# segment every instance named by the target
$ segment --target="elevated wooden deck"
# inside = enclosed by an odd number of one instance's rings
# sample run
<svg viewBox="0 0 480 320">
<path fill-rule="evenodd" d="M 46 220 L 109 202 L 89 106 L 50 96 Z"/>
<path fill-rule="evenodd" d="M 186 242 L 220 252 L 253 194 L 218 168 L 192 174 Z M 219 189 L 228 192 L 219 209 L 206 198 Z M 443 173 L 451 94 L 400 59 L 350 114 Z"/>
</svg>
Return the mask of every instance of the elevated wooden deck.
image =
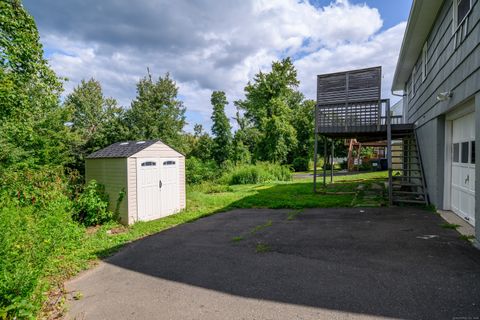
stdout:
<svg viewBox="0 0 480 320">
<path fill-rule="evenodd" d="M 317 80 L 317 101 L 315 115 L 314 188 L 316 193 L 318 153 L 318 139 L 320 135 L 331 139 L 323 139 L 323 148 L 324 164 L 328 163 L 328 158 L 334 159 L 334 139 L 355 139 L 360 143 L 380 141 L 386 141 L 389 178 L 389 203 L 414 203 L 429 204 L 423 177 L 423 170 L 417 144 L 414 124 L 403 123 L 403 116 L 392 116 L 390 109 L 390 100 L 381 98 L 381 67 L 370 68 L 330 74 L 318 75 Z M 415 168 L 402 167 L 403 174 L 399 176 L 392 176 L 392 146 L 393 140 L 401 140 L 403 145 L 409 146 L 399 157 L 407 159 L 408 164 L 415 162 L 419 165 Z M 326 164 L 323 168 L 323 183 L 326 184 Z M 327 140 L 331 140 L 331 151 L 328 153 Z M 331 166 L 330 178 L 333 183 L 333 166 Z M 405 194 L 414 195 L 413 199 L 405 198 Z M 394 198 L 393 188 L 397 194 Z M 419 173 L 414 176 L 413 172 Z"/>
<path fill-rule="evenodd" d="M 329 138 L 336 139 L 356 139 L 360 142 L 375 141 L 387 140 L 387 125 L 383 125 L 379 126 L 375 125 L 371 125 L 369 126 L 350 126 L 346 128 L 344 127 L 334 127 L 324 128 L 320 134 Z M 414 124 L 392 124 L 391 127 L 392 138 L 400 138 L 411 134 L 414 128 Z"/>
</svg>

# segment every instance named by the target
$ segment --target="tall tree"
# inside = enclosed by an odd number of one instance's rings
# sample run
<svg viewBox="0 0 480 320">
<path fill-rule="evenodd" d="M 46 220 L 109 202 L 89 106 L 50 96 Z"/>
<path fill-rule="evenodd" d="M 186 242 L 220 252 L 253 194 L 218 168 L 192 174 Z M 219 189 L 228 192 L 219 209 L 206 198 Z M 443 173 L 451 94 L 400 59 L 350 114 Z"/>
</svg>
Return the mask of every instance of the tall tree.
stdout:
<svg viewBox="0 0 480 320">
<path fill-rule="evenodd" d="M 180 148 L 183 140 L 181 136 L 185 123 L 185 108 L 182 102 L 177 98 L 178 92 L 178 88 L 175 82 L 168 73 L 163 77 L 159 77 L 158 81 L 153 81 L 149 72 L 146 77 L 142 78 L 137 85 L 137 97 L 132 103 L 127 115 L 128 121 L 133 133 L 132 138 L 137 139 L 160 139 L 166 143 L 178 148 Z"/>
<path fill-rule="evenodd" d="M 189 157 L 194 157 L 198 159 L 205 160 L 212 160 L 212 147 L 214 144 L 213 140 L 208 133 L 203 130 L 203 126 L 200 124 L 194 124 L 194 134 L 191 140 L 191 144 L 190 151 L 187 155 Z"/>
<path fill-rule="evenodd" d="M 34 20 L 25 10 L 18 0 L 0 1 L 0 146 L 0 167 L 6 167 L 18 165 L 36 166 L 46 164 L 61 164 L 65 161 L 68 154 L 67 143 L 66 112 L 61 108 L 59 97 L 62 90 L 62 85 L 43 57 L 43 50 L 39 40 L 39 35 Z"/>
<path fill-rule="evenodd" d="M 296 90 L 299 84 L 297 77 L 297 73 L 290 58 L 285 59 L 272 63 L 272 70 L 268 73 L 259 72 L 254 78 L 253 83 L 249 82 L 245 89 L 245 100 L 240 100 L 235 103 L 239 108 L 245 111 L 245 116 L 258 131 L 259 135 L 259 140 L 255 150 L 255 159 L 277 162 L 286 162 L 288 153 L 297 145 L 296 131 L 292 124 L 292 115 L 297 107 L 299 94 Z"/>
<path fill-rule="evenodd" d="M 251 126 L 248 121 L 240 112 L 237 107 L 236 117 L 234 119 L 236 120 L 238 127 L 234 135 L 232 145 L 232 153 L 231 160 L 236 164 L 251 163 L 252 159 L 252 153 L 254 152 L 257 142 L 258 133 L 256 129 Z"/>
<path fill-rule="evenodd" d="M 297 144 L 292 150 L 289 161 L 292 162 L 296 158 L 303 158 L 307 161 L 312 158 L 314 145 L 314 119 L 315 101 L 311 100 L 305 100 L 300 104 L 294 113 L 292 119 L 292 125 L 295 127 Z"/>
<path fill-rule="evenodd" d="M 73 167 L 83 172 L 85 156 L 114 142 L 124 139 L 127 135 L 126 129 L 122 122 L 123 120 L 123 108 L 119 107 L 115 99 L 104 97 L 101 84 L 93 78 L 87 81 L 83 80 L 66 98 L 64 105 L 71 115 L 71 128 L 74 138 L 72 145 L 72 152 L 74 160 Z"/>
<path fill-rule="evenodd" d="M 228 103 L 225 93 L 222 91 L 214 91 L 211 96 L 211 103 L 213 107 L 213 110 L 211 118 L 213 123 L 212 127 L 213 139 L 213 148 L 212 153 L 213 157 L 218 164 L 222 164 L 231 156 L 232 138 L 231 125 L 225 113 L 225 108 Z"/>
</svg>

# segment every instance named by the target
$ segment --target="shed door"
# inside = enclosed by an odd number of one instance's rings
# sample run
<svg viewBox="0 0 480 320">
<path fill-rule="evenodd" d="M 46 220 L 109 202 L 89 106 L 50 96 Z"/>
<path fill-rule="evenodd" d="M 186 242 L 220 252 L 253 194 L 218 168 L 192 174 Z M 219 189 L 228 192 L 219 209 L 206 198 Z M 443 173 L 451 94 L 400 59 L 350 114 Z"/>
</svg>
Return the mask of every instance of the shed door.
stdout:
<svg viewBox="0 0 480 320">
<path fill-rule="evenodd" d="M 475 224 L 475 114 L 472 113 L 453 121 L 452 134 L 452 167 L 451 206 L 453 211 L 473 225 Z"/>
<path fill-rule="evenodd" d="M 161 213 L 161 188 L 160 184 L 162 163 L 157 159 L 137 159 L 137 205 L 138 221 L 146 221 L 159 218 Z"/>
<path fill-rule="evenodd" d="M 178 211 L 180 206 L 179 195 L 179 188 L 178 165 L 178 159 L 174 158 L 165 158 L 161 160 L 161 181 L 162 185 L 161 192 L 161 198 L 162 216 L 169 215 Z"/>
</svg>

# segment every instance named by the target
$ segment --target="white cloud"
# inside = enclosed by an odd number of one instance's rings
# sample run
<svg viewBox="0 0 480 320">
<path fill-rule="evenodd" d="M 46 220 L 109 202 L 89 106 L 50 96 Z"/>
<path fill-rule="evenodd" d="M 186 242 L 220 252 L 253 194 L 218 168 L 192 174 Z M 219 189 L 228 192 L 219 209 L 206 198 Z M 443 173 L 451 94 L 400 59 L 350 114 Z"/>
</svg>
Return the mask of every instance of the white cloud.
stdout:
<svg viewBox="0 0 480 320">
<path fill-rule="evenodd" d="M 376 65 L 384 66 L 384 88 L 389 88 L 405 25 L 401 24 L 385 31 L 379 31 L 383 23 L 378 10 L 364 5 L 351 4 L 348 0 L 338 0 L 323 8 L 316 8 L 308 2 L 295 0 L 223 1 L 204 0 L 192 3 L 180 1 L 148 0 L 138 0 L 134 6 L 126 2 L 106 0 L 100 4 L 93 0 L 74 0 L 65 2 L 53 0 L 45 0 L 40 4 L 33 0 L 25 0 L 26 6 L 37 20 L 44 45 L 51 52 L 50 63 L 59 75 L 71 79 L 65 86 L 67 94 L 84 78 L 94 77 L 102 83 L 106 95 L 114 97 L 126 107 L 135 96 L 135 85 L 139 78 L 145 75 L 148 66 L 155 77 L 169 71 L 180 87 L 180 93 L 187 109 L 200 114 L 204 123 L 208 125 L 211 110 L 210 95 L 212 90 L 225 90 L 230 102 L 243 97 L 243 87 L 258 71 L 267 69 L 272 61 L 289 55 L 295 57 L 301 83 L 301 89 L 309 99 L 315 96 L 316 75 L 322 73 Z M 232 103 L 226 111 L 233 118 L 234 108 Z M 109 15 L 104 14 L 108 7 Z"/>
</svg>

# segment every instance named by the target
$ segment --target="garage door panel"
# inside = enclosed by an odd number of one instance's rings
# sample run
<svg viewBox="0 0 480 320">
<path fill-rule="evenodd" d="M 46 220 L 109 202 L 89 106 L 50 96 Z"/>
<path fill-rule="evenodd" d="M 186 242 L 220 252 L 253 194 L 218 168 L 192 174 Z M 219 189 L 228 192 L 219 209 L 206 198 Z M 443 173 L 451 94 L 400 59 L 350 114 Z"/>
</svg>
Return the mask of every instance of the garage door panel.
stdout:
<svg viewBox="0 0 480 320">
<path fill-rule="evenodd" d="M 475 117 L 473 113 L 453 121 L 452 132 L 452 151 L 451 182 L 451 204 L 452 210 L 472 224 L 474 224 L 475 198 L 475 157 L 473 156 L 475 147 Z"/>
</svg>

